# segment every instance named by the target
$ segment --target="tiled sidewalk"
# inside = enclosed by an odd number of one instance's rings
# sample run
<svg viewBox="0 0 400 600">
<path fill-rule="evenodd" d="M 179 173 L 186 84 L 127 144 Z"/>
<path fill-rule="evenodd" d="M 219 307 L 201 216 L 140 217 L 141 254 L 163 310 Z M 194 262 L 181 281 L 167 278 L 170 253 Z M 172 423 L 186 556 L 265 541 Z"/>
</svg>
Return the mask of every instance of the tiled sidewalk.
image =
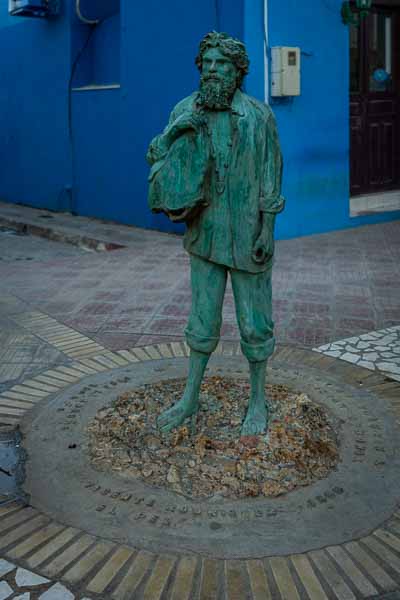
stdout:
<svg viewBox="0 0 400 600">
<path fill-rule="evenodd" d="M 383 372 L 389 377 L 400 382 L 400 326 L 395 326 L 385 329 L 371 332 L 342 340 L 338 340 L 331 344 L 327 344 L 314 349 L 316 351 L 331 357 L 340 359 L 373 371 L 376 370 Z"/>
<path fill-rule="evenodd" d="M 0 262 L 0 294 L 7 294 L 7 312 L 12 315 L 15 301 L 15 312 L 38 309 L 68 326 L 88 336 L 109 349 L 119 349 L 172 339 L 181 340 L 190 305 L 189 261 L 179 237 L 64 215 L 56 216 L 64 228 L 69 224 L 76 229 L 78 220 L 82 235 L 101 236 L 106 243 L 119 239 L 128 247 L 110 252 L 81 253 L 77 256 L 63 255 L 52 257 L 50 253 L 38 260 Z M 312 348 L 338 340 L 400 324 L 400 221 L 385 224 L 278 242 L 274 275 L 274 314 L 278 341 Z M 225 301 L 222 334 L 225 339 L 238 339 L 232 292 L 229 287 Z M 22 207 L 12 207 L 13 212 L 22 214 L 24 210 L 33 211 Z M 37 245 L 37 238 L 27 237 L 27 244 L 30 240 Z M 14 237 L 11 242 L 17 246 L 19 238 Z M 0 205 L 0 217 L 5 205 Z"/>
<path fill-rule="evenodd" d="M 23 568 L 3 559 L 0 559 L 0 598 L 3 600 L 10 598 L 17 600 L 33 600 L 34 597 L 40 600 L 73 600 L 77 597 L 68 590 L 65 586 L 58 582 L 54 582 L 33 572 Z M 89 600 L 88 598 L 83 600 Z"/>
</svg>

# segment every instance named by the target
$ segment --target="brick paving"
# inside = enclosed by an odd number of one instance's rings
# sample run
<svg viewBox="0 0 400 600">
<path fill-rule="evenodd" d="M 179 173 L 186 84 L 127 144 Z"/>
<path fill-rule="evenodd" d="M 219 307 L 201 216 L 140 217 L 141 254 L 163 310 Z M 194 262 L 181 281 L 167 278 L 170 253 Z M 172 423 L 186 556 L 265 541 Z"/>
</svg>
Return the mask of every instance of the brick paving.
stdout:
<svg viewBox="0 0 400 600">
<path fill-rule="evenodd" d="M 190 304 L 189 260 L 183 249 L 180 237 L 98 222 L 97 227 L 105 241 L 115 242 L 120 234 L 126 248 L 109 252 L 88 252 L 80 248 L 31 236 L 7 236 L 6 260 L 0 261 L 0 292 L 3 299 L 0 306 L 3 329 L 11 328 L 10 315 L 29 310 L 39 310 L 112 350 L 124 349 L 137 345 L 182 339 Z M 273 282 L 275 316 L 277 341 L 311 349 L 337 340 L 400 324 L 400 221 L 384 224 L 278 242 Z M 239 339 L 231 289 L 228 285 L 224 308 L 223 339 Z M 75 217 L 62 216 L 64 225 L 70 220 L 76 227 Z M 92 235 L 96 234 L 92 220 L 86 219 Z M 6 246 L 0 232 L 0 250 Z M 85 220 L 80 218 L 81 228 Z M 33 260 L 19 260 L 24 257 Z"/>
</svg>

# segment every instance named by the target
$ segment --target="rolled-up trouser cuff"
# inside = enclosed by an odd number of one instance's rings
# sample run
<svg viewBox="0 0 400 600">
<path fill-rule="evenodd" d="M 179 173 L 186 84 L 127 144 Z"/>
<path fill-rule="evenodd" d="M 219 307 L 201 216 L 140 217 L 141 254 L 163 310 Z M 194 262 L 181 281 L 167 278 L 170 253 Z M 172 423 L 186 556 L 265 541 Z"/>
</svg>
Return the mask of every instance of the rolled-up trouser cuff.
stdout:
<svg viewBox="0 0 400 600">
<path fill-rule="evenodd" d="M 194 334 L 189 331 L 185 328 L 185 335 L 188 346 L 193 350 L 207 354 L 211 354 L 216 348 L 220 339 L 216 337 L 205 337 Z"/>
<path fill-rule="evenodd" d="M 266 360 L 273 354 L 275 346 L 275 339 L 276 338 L 272 337 L 262 343 L 258 344 L 252 344 L 242 341 L 241 342 L 241 348 L 244 355 L 249 362 L 261 362 Z"/>
</svg>

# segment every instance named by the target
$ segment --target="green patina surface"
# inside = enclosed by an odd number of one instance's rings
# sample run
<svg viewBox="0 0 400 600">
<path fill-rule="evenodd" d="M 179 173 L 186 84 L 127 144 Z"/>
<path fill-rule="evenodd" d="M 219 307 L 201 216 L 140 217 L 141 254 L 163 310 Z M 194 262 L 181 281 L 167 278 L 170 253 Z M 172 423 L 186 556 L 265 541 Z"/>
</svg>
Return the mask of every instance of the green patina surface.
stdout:
<svg viewBox="0 0 400 600">
<path fill-rule="evenodd" d="M 242 428 L 242 435 L 264 434 L 268 425 L 268 403 L 264 393 L 266 364 L 274 348 L 271 296 L 271 273 L 274 250 L 274 227 L 276 214 L 284 209 L 284 201 L 281 195 L 282 159 L 274 116 L 267 105 L 243 93 L 240 88 L 249 64 L 245 48 L 240 41 L 223 34 L 212 32 L 203 39 L 196 62 L 201 73 L 200 90 L 179 102 L 172 112 L 167 128 L 151 142 L 147 157 L 151 167 L 149 179 L 149 204 L 152 211 L 166 213 L 173 221 L 186 221 L 187 229 L 184 239 L 184 246 L 191 256 L 192 308 L 186 333 L 187 341 L 191 349 L 189 374 L 186 389 L 180 402 L 162 415 L 159 420 L 160 428 L 168 430 L 181 424 L 184 419 L 198 410 L 199 387 L 210 355 L 218 344 L 223 300 L 228 272 L 231 277 L 235 299 L 237 317 L 242 339 L 242 349 L 250 364 L 251 390 L 248 412 Z"/>
</svg>

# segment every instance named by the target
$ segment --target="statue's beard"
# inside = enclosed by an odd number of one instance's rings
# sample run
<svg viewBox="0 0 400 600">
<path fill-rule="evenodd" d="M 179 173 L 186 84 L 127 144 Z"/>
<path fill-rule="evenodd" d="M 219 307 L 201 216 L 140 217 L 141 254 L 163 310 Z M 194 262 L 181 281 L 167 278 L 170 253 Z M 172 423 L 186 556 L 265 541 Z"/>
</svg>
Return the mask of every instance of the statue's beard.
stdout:
<svg viewBox="0 0 400 600">
<path fill-rule="evenodd" d="M 209 76 L 202 76 L 200 82 L 200 86 L 198 102 L 201 105 L 214 110 L 226 110 L 230 108 L 234 94 L 237 88 L 237 84 L 236 80 L 216 77 L 207 75 Z"/>
</svg>

